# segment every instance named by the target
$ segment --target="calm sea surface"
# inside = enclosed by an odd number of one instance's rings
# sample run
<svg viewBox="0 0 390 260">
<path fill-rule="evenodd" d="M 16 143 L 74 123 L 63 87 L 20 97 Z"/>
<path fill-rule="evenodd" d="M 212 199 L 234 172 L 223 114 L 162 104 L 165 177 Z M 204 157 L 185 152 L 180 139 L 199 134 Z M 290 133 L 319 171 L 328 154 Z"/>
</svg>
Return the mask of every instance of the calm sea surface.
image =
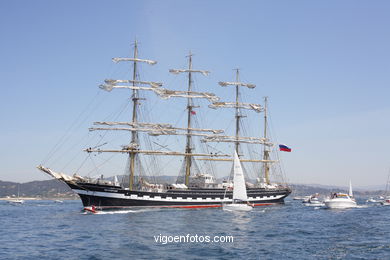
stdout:
<svg viewBox="0 0 390 260">
<path fill-rule="evenodd" d="M 27 201 L 22 205 L 12 205 L 0 200 L 0 259 L 390 259 L 390 206 L 366 205 L 363 201 L 358 201 L 362 207 L 348 210 L 328 210 L 305 206 L 299 201 L 287 200 L 285 205 L 266 207 L 259 207 L 248 213 L 227 212 L 220 209 L 163 209 L 124 211 L 113 214 L 85 214 L 81 212 L 82 206 L 80 201 L 65 201 L 61 204 L 50 201 Z M 233 236 L 233 242 L 220 243 L 216 242 L 195 243 L 196 235 L 199 241 L 209 236 L 211 241 L 216 236 Z M 188 237 L 192 241 L 173 242 L 174 236 Z"/>
</svg>

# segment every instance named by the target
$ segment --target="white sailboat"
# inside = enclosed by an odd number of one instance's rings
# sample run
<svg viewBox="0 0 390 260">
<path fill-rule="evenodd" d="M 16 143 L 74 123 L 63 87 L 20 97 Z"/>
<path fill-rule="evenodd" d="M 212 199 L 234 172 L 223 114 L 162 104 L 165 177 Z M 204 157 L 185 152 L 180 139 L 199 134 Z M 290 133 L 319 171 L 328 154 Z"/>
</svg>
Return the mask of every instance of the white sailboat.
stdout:
<svg viewBox="0 0 390 260">
<path fill-rule="evenodd" d="M 386 190 L 384 196 L 383 195 L 383 199 L 380 203 L 382 204 L 380 205 L 386 206 L 390 206 L 390 196 L 389 192 L 390 176 L 390 172 L 387 179 L 386 188 Z"/>
<path fill-rule="evenodd" d="M 238 156 L 236 151 L 235 151 L 234 155 L 233 174 L 234 172 L 233 183 L 233 199 L 231 204 L 223 204 L 223 208 L 224 210 L 233 211 L 248 211 L 252 210 L 253 206 L 248 202 L 247 192 L 246 187 L 245 180 L 242 167 Z"/>
<path fill-rule="evenodd" d="M 357 207 L 357 204 L 353 197 L 353 194 L 351 182 L 350 180 L 349 190 L 348 194 L 342 193 L 334 193 L 332 194 L 330 199 L 324 201 L 326 207 L 328 208 L 335 209 L 339 209 L 352 208 Z"/>
<path fill-rule="evenodd" d="M 18 183 L 18 193 L 17 198 L 13 198 L 8 200 L 7 199 L 8 203 L 17 204 L 23 204 L 24 202 L 24 200 L 20 198 L 20 186 Z"/>
</svg>

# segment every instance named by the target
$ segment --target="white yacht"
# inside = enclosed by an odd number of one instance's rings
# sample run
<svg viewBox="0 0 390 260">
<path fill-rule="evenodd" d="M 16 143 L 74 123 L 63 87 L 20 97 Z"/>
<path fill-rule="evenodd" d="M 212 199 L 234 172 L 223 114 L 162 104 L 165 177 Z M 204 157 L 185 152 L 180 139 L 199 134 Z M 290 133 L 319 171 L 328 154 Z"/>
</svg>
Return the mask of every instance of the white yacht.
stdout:
<svg viewBox="0 0 390 260">
<path fill-rule="evenodd" d="M 352 208 L 357 207 L 357 203 L 353 197 L 351 181 L 350 183 L 349 192 L 348 194 L 342 193 L 333 193 L 330 198 L 324 201 L 326 207 L 328 208 L 335 209 L 339 209 Z"/>
</svg>

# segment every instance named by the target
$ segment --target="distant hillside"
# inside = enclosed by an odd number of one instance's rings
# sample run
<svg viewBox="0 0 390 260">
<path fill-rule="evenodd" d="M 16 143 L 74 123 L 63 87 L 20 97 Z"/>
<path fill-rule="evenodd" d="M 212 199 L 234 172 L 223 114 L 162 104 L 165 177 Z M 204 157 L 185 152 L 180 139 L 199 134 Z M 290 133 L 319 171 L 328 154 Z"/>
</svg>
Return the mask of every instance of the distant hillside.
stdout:
<svg viewBox="0 0 390 260">
<path fill-rule="evenodd" d="M 329 186 L 312 184 L 308 185 L 298 184 L 291 184 L 289 185 L 292 189 L 292 196 L 298 196 L 309 195 L 313 194 L 318 193 L 322 195 L 328 195 L 332 192 L 348 192 L 348 188 L 346 187 Z M 353 192 L 355 196 L 371 196 L 382 195 L 384 192 L 384 190 L 362 190 L 362 188 L 358 189 L 360 190 L 354 190 Z"/>
<path fill-rule="evenodd" d="M 20 197 L 30 197 L 53 198 L 71 198 L 76 197 L 74 193 L 68 186 L 61 182 L 53 179 L 54 180 L 38 181 L 34 181 L 25 183 L 21 183 L 9 182 L 0 181 L 0 197 L 4 197 L 8 196 L 12 197 L 18 195 L 18 191 Z"/>
</svg>

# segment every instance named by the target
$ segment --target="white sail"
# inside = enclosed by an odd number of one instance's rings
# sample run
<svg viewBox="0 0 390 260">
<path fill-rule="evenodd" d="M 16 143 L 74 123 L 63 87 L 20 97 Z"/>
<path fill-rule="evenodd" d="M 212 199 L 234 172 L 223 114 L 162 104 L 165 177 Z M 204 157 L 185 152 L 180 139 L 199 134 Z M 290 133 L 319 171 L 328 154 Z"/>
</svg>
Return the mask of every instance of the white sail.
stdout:
<svg viewBox="0 0 390 260">
<path fill-rule="evenodd" d="M 163 84 L 159 82 L 140 81 L 136 80 L 122 80 L 106 79 L 105 82 L 108 85 L 110 85 L 114 86 L 120 83 L 130 83 L 134 85 L 137 84 L 144 85 L 148 85 L 155 88 L 161 87 Z"/>
<path fill-rule="evenodd" d="M 244 176 L 240 161 L 236 151 L 235 150 L 234 158 L 234 162 L 233 167 L 234 165 L 233 190 L 233 200 L 238 200 L 247 201 L 247 194 Z"/>
<path fill-rule="evenodd" d="M 353 197 L 353 194 L 351 180 L 349 186 L 349 191 L 348 195 L 351 197 Z"/>
<path fill-rule="evenodd" d="M 169 72 L 174 74 L 185 73 L 183 72 L 199 73 L 203 74 L 204 76 L 208 76 L 210 73 L 210 71 L 203 70 L 199 70 L 185 69 L 170 69 Z"/>
<path fill-rule="evenodd" d="M 257 104 L 242 103 L 230 102 L 214 102 L 208 106 L 210 107 L 208 108 L 216 109 L 221 107 L 228 108 L 239 108 L 243 109 L 252 110 L 258 113 L 262 112 L 264 110 L 261 105 Z"/>
<path fill-rule="evenodd" d="M 248 137 L 242 137 L 226 136 L 215 135 L 207 137 L 206 137 L 201 140 L 201 142 L 233 142 L 253 144 L 261 144 L 269 146 L 273 146 L 273 144 L 268 142 L 268 139 L 264 138 Z"/>
<path fill-rule="evenodd" d="M 143 62 L 148 64 L 153 65 L 157 64 L 157 61 L 143 59 L 133 58 L 112 58 L 113 62 L 117 63 L 119 62 L 126 61 Z"/>
<path fill-rule="evenodd" d="M 114 177 L 114 185 L 116 186 L 120 186 L 120 184 L 116 175 Z"/>
<path fill-rule="evenodd" d="M 254 84 L 247 83 L 237 82 L 219 82 L 219 85 L 223 87 L 230 86 L 228 85 L 233 86 L 244 86 L 250 88 L 254 88 L 257 86 Z"/>
</svg>

